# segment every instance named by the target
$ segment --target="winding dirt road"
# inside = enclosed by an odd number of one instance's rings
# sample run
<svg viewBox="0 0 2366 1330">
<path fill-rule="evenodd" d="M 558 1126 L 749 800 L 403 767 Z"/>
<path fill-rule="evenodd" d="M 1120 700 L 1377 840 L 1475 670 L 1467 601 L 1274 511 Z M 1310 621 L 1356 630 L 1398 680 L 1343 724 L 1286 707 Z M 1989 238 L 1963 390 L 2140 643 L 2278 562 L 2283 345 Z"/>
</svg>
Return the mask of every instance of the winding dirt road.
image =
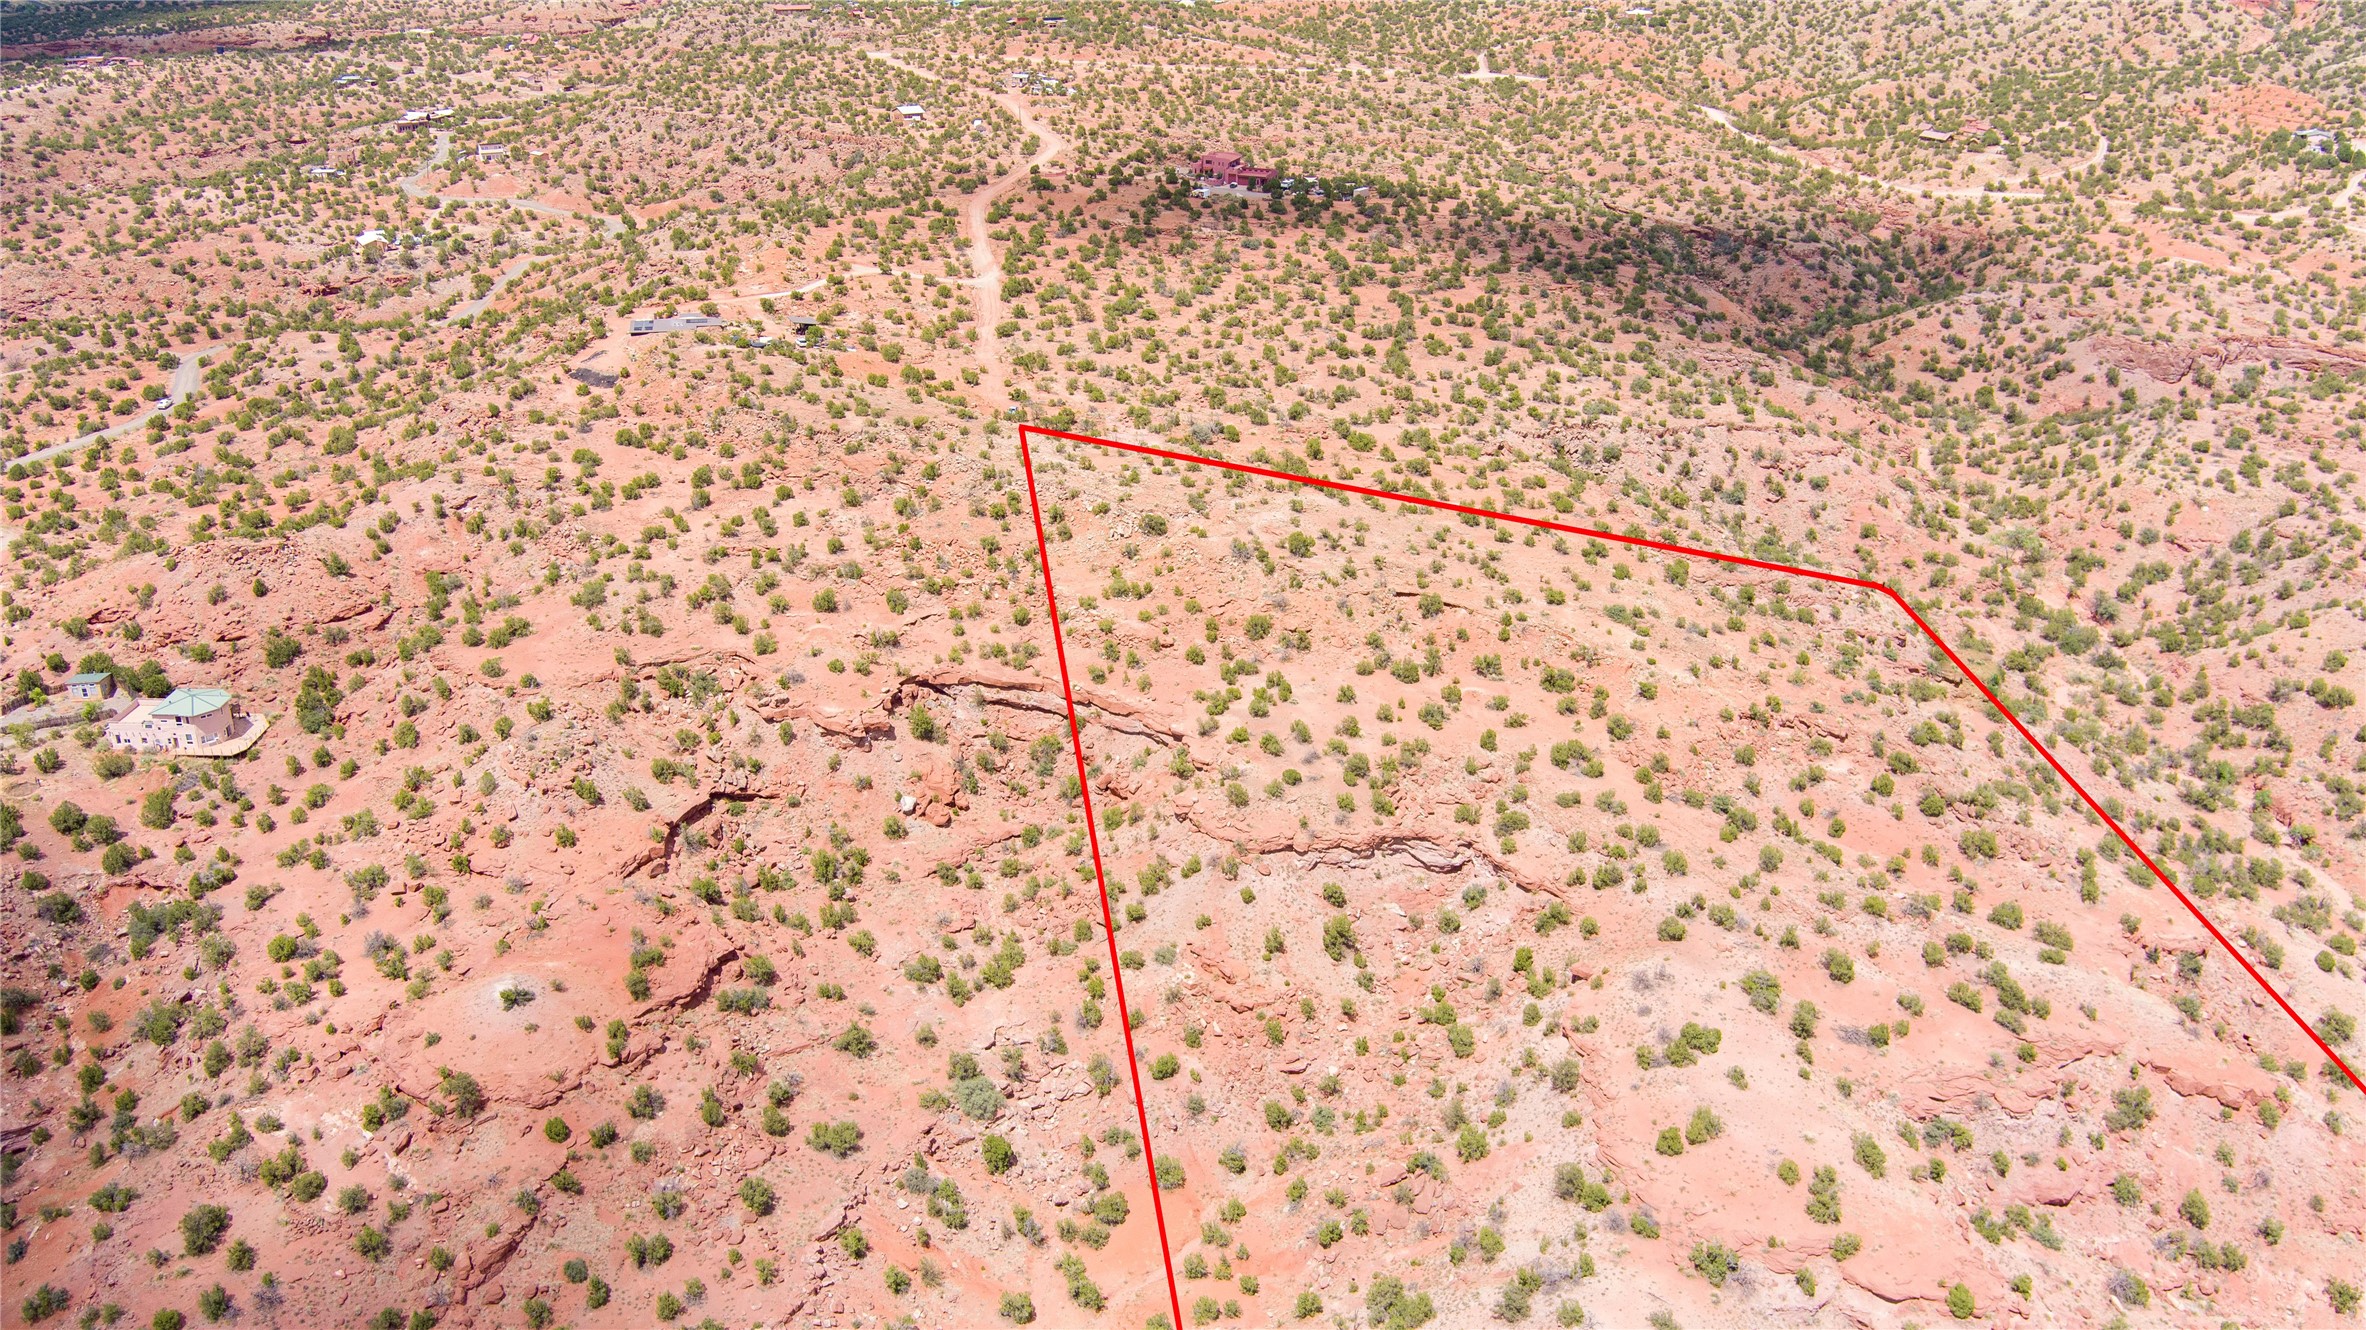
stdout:
<svg viewBox="0 0 2366 1330">
<path fill-rule="evenodd" d="M 1039 150 L 1017 168 L 973 194 L 963 209 L 962 222 L 969 237 L 979 322 L 977 352 L 981 365 L 981 393 L 997 411 L 1009 406 L 1008 357 L 998 331 L 1006 310 L 999 290 L 1004 279 L 1000 257 L 988 234 L 987 215 L 994 201 L 1027 183 L 1033 169 L 1047 165 L 1069 148 L 1066 140 L 1034 117 L 1028 107 L 1013 94 L 992 93 L 993 100 L 1016 116 L 1023 130 L 1039 139 Z"/>
<path fill-rule="evenodd" d="M 30 452 L 11 461 L 26 464 L 42 463 L 51 458 L 84 449 L 101 441 L 116 438 L 145 427 L 150 418 L 164 413 L 193 396 L 199 385 L 203 361 L 219 353 L 225 344 L 215 343 L 182 353 L 171 378 L 167 395 L 149 408 L 120 423 Z"/>
<path fill-rule="evenodd" d="M 1035 169 L 1050 164 L 1070 148 L 1067 140 L 1034 116 L 1028 105 L 1014 94 L 994 90 L 986 95 L 1015 118 L 1025 133 L 1038 139 L 1038 149 L 1016 168 L 972 193 L 965 202 L 960 221 L 968 240 L 972 275 L 968 280 L 976 292 L 978 335 L 975 351 L 981 372 L 980 395 L 989 410 L 998 414 L 1010 406 L 1008 357 L 997 329 L 1004 320 L 1005 307 L 1000 294 L 1003 272 L 1000 257 L 988 234 L 987 214 L 996 200 L 1027 183 Z M 932 82 L 944 81 L 935 73 L 902 61 L 885 51 L 870 51 L 869 57 Z"/>
</svg>

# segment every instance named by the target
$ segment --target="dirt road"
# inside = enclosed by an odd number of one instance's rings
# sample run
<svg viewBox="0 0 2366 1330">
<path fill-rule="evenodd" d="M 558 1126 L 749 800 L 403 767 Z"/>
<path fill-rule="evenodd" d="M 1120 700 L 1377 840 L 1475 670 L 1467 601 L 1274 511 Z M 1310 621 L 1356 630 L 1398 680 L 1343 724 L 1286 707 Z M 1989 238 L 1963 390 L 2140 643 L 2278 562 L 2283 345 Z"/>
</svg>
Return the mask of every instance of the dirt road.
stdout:
<svg viewBox="0 0 2366 1330">
<path fill-rule="evenodd" d="M 975 350 L 981 373 L 980 394 L 984 407 L 998 415 L 1010 405 L 1008 356 L 997 330 L 1005 317 L 1005 307 L 999 292 L 1004 278 L 999 254 L 988 234 L 987 214 L 996 200 L 1027 183 L 1034 169 L 1050 164 L 1069 149 L 1068 141 L 1034 116 L 1027 103 L 1014 94 L 994 90 L 986 95 L 1017 119 L 1024 133 L 1035 137 L 1039 146 L 1022 164 L 968 196 L 960 221 L 969 242 L 971 276 L 977 299 L 978 339 Z M 870 51 L 869 57 L 933 82 L 942 82 L 937 74 L 899 60 L 887 51 Z"/>
<path fill-rule="evenodd" d="M 1005 319 L 1005 306 L 1000 293 L 1004 275 L 999 254 L 988 234 L 987 214 L 995 200 L 1027 183 L 1033 168 L 1047 165 L 1067 150 L 1068 142 L 1033 116 L 1027 106 L 1015 95 L 995 92 L 993 99 L 1016 117 L 1024 130 L 1038 139 L 1040 147 L 1025 163 L 970 196 L 961 218 L 969 239 L 977 300 L 979 337 L 977 351 L 981 366 L 981 393 L 989 407 L 999 412 L 1009 406 L 1008 356 L 997 328 Z"/>
<path fill-rule="evenodd" d="M 39 463 L 59 455 L 86 448 L 103 440 L 115 438 L 145 426 L 150 417 L 166 412 L 195 393 L 199 384 L 202 359 L 215 356 L 222 348 L 220 343 L 184 352 L 171 378 L 168 395 L 152 408 L 116 425 L 34 451 L 14 460 L 21 463 Z"/>
</svg>

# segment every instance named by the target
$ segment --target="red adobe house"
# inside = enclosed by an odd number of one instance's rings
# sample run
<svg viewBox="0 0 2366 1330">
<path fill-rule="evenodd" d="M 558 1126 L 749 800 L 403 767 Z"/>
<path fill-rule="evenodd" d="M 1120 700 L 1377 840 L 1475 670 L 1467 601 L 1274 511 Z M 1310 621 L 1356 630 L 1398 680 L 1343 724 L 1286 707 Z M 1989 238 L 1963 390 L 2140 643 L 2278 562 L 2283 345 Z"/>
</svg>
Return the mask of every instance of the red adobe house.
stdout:
<svg viewBox="0 0 2366 1330">
<path fill-rule="evenodd" d="M 1240 153 L 1213 149 L 1194 162 L 1193 175 L 1209 182 L 1234 187 L 1258 190 L 1271 190 L 1278 175 L 1276 167 L 1250 167 Z"/>
</svg>

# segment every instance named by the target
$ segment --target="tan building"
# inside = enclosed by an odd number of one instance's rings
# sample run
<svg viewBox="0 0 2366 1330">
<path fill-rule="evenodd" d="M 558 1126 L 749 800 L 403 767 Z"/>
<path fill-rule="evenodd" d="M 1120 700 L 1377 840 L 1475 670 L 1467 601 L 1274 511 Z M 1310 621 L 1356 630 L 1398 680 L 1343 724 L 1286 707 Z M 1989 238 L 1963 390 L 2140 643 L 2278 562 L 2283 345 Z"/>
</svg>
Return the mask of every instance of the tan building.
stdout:
<svg viewBox="0 0 2366 1330">
<path fill-rule="evenodd" d="M 69 699 L 75 701 L 100 701 L 111 697 L 114 692 L 113 675 L 105 672 L 85 672 L 72 675 L 66 680 L 66 693 Z"/>
</svg>

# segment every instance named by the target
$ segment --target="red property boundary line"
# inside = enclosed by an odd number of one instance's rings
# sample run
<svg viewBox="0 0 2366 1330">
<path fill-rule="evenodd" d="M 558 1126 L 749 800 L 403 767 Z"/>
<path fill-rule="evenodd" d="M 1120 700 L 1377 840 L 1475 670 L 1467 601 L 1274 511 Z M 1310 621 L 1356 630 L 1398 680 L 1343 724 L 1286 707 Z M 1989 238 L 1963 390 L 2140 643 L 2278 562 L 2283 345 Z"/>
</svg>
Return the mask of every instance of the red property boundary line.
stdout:
<svg viewBox="0 0 2366 1330">
<path fill-rule="evenodd" d="M 1056 596 L 1051 577 L 1048 547 L 1027 436 L 1031 426 L 1020 427 L 1020 449 L 1047 600 L 1048 615 L 1054 641 L 1082 805 L 1103 921 L 1111 974 L 1123 1034 L 1128 1076 L 1134 1099 L 1172 1317 L 1172 1330 L 1183 1330 L 1180 1296 L 1168 1241 L 1156 1161 L 1138 1069 L 1112 911 L 1090 791 L 1090 784 Z"/>
<path fill-rule="evenodd" d="M 2118 838 L 2353 1085 L 2366 1093 L 2366 1081 L 2342 1059 L 2128 832 L 1981 679 L 1896 589 L 1877 581 L 1467 505 L 1139 444 L 1132 444 L 1030 425 L 1019 427 L 1022 461 L 1028 475 L 1030 498 L 1034 498 L 1034 478 L 1027 440 L 1031 433 L 1138 455 L 1534 528 L 1772 572 L 1876 592 L 1890 600 L 1927 637 Z M 1040 510 L 1037 514 L 1039 552 L 1043 554 L 1047 596 L 1051 587 L 1047 546 L 1043 543 Z M 1061 657 L 1063 689 L 1069 688 L 1064 653 Z M 1073 720 L 1075 703 L 1070 693 L 1069 710 Z"/>
<path fill-rule="evenodd" d="M 1029 438 L 1038 435 L 1153 458 L 1572 535 L 1872 591 L 1889 599 L 1929 639 L 2211 936 L 2354 1086 L 2366 1093 L 2366 1084 L 2143 848 L 1893 587 L 1873 580 L 1434 499 L 1161 448 L 1022 424 L 1018 434 L 1059 670 L 1120 1016 L 1175 1328 L 1182 1327 L 1179 1294 L 1168 1244 L 1145 1103 L 1142 1095 L 1102 855 L 1099 845 L 1074 691 L 1066 655 Z"/>
</svg>

